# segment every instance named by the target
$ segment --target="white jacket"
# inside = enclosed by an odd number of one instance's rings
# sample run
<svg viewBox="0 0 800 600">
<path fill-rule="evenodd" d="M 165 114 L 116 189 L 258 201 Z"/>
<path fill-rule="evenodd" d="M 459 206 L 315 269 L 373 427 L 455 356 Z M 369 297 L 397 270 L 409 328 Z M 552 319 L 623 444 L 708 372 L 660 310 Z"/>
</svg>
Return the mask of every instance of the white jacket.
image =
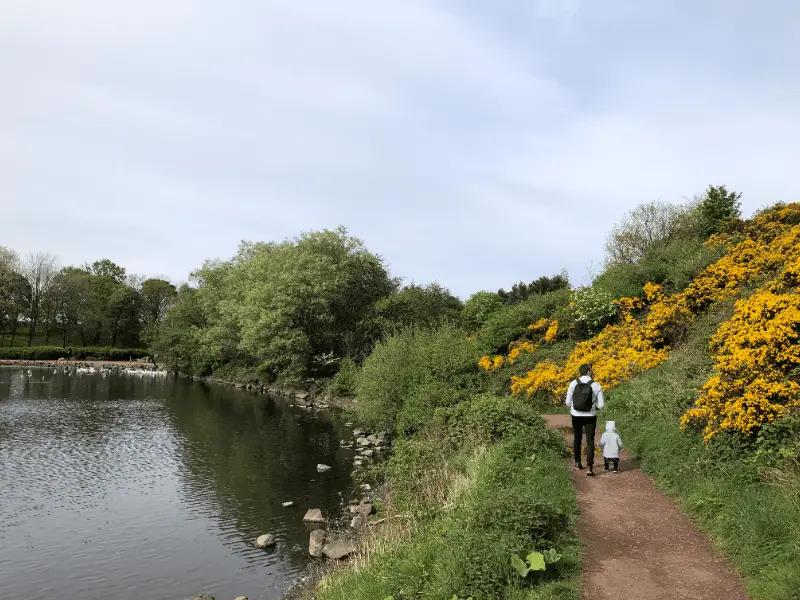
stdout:
<svg viewBox="0 0 800 600">
<path fill-rule="evenodd" d="M 604 458 L 619 458 L 619 453 L 623 448 L 623 444 L 621 438 L 616 432 L 615 421 L 606 421 L 606 431 L 602 434 L 598 446 L 603 449 L 603 454 Z"/>
<path fill-rule="evenodd" d="M 592 382 L 591 386 L 593 394 L 593 403 L 590 411 L 580 411 L 573 409 L 573 393 L 577 384 L 577 380 L 573 380 L 568 387 L 565 404 L 570 408 L 570 414 L 573 416 L 596 416 L 597 410 L 604 408 L 604 398 L 601 386 L 596 382 Z M 591 379 L 587 374 L 579 378 L 584 383 L 588 383 Z"/>
</svg>

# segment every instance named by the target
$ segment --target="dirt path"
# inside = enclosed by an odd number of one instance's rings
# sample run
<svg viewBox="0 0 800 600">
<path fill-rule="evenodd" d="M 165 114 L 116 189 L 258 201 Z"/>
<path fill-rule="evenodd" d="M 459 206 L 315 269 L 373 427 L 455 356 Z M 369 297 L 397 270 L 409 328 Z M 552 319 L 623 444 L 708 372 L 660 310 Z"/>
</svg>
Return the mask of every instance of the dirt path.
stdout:
<svg viewBox="0 0 800 600">
<path fill-rule="evenodd" d="M 748 600 L 743 583 L 712 550 L 709 542 L 671 500 L 660 492 L 627 453 L 622 452 L 619 475 L 603 473 L 602 455 L 595 461 L 596 477 L 587 477 L 584 471 L 573 470 L 573 478 L 577 491 L 581 513 L 578 524 L 578 534 L 585 544 L 583 600 Z M 544 415 L 550 427 L 562 429 L 572 439 L 570 415 Z M 598 419 L 598 430 L 604 422 Z"/>
</svg>

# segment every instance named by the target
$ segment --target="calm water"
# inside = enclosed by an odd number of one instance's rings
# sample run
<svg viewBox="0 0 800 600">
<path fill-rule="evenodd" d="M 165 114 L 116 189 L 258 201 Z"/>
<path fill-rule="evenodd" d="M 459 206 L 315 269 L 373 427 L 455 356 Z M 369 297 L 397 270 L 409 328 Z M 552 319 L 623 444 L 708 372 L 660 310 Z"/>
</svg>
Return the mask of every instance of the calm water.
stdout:
<svg viewBox="0 0 800 600">
<path fill-rule="evenodd" d="M 341 494 L 351 495 L 350 453 L 337 444 L 348 433 L 336 418 L 291 407 L 282 400 L 180 380 L 147 380 L 124 375 L 71 377 L 36 368 L 29 379 L 17 368 L 0 368 L 0 590 L 3 600 L 20 600 L 34 597 L 79 600 L 179 600 L 206 592 L 224 600 L 247 594 L 251 600 L 278 599 L 292 581 L 305 573 L 308 533 L 301 519 L 306 509 L 318 507 L 330 514 L 340 513 Z M 253 548 L 253 539 L 264 532 L 277 535 L 278 547 L 267 551 Z M 330 472 L 318 474 L 315 467 L 319 462 L 333 466 Z M 281 502 L 293 500 L 293 508 L 282 509 Z"/>
</svg>

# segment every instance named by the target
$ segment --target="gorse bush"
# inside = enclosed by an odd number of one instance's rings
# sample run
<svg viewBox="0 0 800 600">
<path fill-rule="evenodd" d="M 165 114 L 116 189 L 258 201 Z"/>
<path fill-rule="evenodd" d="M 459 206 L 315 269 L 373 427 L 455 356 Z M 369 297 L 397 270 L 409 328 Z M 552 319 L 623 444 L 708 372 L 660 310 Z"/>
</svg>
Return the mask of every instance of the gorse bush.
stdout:
<svg viewBox="0 0 800 600">
<path fill-rule="evenodd" d="M 363 364 L 356 378 L 356 396 L 358 400 L 355 410 L 359 421 L 369 427 L 394 430 L 409 434 L 425 425 L 431 418 L 436 407 L 453 405 L 467 398 L 480 389 L 482 377 L 477 365 L 477 357 L 474 343 L 469 341 L 464 330 L 451 324 L 444 324 L 435 329 L 406 328 L 379 343 Z"/>
<path fill-rule="evenodd" d="M 549 293 L 533 296 L 524 301 L 497 311 L 488 318 L 481 329 L 476 335 L 476 342 L 481 354 L 492 354 L 505 353 L 511 343 L 525 336 L 530 325 L 543 318 L 549 317 L 561 309 L 568 307 L 570 300 L 570 289 L 560 289 Z"/>
</svg>

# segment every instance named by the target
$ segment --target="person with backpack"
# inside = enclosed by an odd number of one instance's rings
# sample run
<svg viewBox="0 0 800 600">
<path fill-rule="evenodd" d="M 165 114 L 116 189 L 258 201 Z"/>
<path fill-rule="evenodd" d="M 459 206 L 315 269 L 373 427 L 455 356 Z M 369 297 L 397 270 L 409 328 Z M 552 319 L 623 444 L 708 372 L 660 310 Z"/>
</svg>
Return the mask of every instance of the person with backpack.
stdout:
<svg viewBox="0 0 800 600">
<path fill-rule="evenodd" d="M 573 448 L 575 467 L 582 470 L 583 466 L 581 462 L 581 450 L 583 434 L 586 433 L 586 450 L 587 476 L 594 476 L 593 472 L 595 445 L 595 435 L 597 420 L 597 410 L 604 408 L 604 398 L 601 386 L 593 380 L 592 366 L 586 363 L 579 366 L 579 377 L 570 383 L 566 397 L 566 404 L 570 409 L 574 439 Z"/>
</svg>

